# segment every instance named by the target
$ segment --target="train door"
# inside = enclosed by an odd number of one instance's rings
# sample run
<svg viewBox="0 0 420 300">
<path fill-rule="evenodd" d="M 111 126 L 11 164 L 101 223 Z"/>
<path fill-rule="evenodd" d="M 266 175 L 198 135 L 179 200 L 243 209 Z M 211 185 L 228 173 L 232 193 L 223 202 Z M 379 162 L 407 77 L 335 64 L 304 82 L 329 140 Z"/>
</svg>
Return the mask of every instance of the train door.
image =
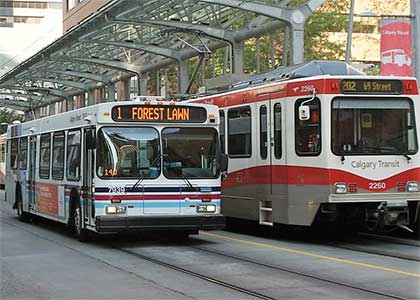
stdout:
<svg viewBox="0 0 420 300">
<path fill-rule="evenodd" d="M 82 196 L 83 202 L 82 206 L 84 223 L 87 224 L 93 224 L 94 213 L 93 209 L 93 194 L 94 186 L 93 182 L 94 168 L 94 145 L 96 144 L 95 139 L 95 128 L 88 128 L 84 129 L 84 133 L 83 170 L 83 179 Z"/>
<path fill-rule="evenodd" d="M 29 141 L 29 167 L 28 171 L 29 191 L 28 197 L 29 201 L 29 210 L 32 210 L 35 206 L 35 196 L 36 198 L 35 191 L 36 166 L 37 148 L 37 137 L 35 136 L 30 136 Z"/>
</svg>

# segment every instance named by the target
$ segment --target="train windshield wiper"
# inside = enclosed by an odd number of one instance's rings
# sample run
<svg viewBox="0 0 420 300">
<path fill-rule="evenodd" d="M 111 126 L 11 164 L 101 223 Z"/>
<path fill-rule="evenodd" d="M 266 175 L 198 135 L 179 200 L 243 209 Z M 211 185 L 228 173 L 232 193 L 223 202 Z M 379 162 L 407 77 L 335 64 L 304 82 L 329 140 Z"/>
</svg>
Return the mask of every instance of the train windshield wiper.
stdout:
<svg viewBox="0 0 420 300">
<path fill-rule="evenodd" d="M 149 166 L 149 168 L 155 167 L 155 164 L 159 161 L 162 156 L 160 152 L 158 152 L 156 156 Z M 139 179 L 137 181 L 132 187 L 132 189 L 135 189 L 144 179 L 145 178 L 144 173 L 140 173 L 139 175 Z"/>
<path fill-rule="evenodd" d="M 412 158 L 406 153 L 398 150 L 394 147 L 380 147 L 366 146 L 365 148 L 373 150 L 378 150 L 382 152 L 383 153 L 395 154 L 404 156 L 407 160 L 409 163 Z"/>
</svg>

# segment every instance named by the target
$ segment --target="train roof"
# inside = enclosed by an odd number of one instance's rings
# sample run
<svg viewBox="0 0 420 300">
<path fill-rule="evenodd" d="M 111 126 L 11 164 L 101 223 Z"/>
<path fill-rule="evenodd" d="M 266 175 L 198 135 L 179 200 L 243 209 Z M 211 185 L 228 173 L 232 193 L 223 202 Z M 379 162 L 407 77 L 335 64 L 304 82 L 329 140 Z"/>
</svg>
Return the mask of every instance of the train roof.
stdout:
<svg viewBox="0 0 420 300">
<path fill-rule="evenodd" d="M 235 90 L 245 88 L 254 85 L 276 81 L 288 80 L 290 79 L 301 78 L 324 75 L 366 76 L 367 75 L 346 63 L 341 61 L 326 61 L 315 60 L 296 65 L 285 67 L 280 67 L 274 70 L 249 76 L 246 80 L 240 81 L 231 85 L 231 89 Z"/>
</svg>

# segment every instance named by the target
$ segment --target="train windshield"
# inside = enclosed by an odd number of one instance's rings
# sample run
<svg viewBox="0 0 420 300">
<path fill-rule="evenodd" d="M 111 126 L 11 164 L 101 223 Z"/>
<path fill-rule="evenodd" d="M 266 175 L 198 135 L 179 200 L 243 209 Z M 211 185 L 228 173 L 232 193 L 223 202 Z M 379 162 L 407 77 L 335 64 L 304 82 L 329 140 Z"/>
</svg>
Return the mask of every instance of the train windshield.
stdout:
<svg viewBox="0 0 420 300">
<path fill-rule="evenodd" d="M 218 143 L 217 138 L 217 130 L 210 128 L 188 128 L 170 127 L 163 129 L 162 134 L 163 160 L 163 169 L 164 175 L 168 178 L 216 178 L 218 175 L 216 155 L 216 151 Z"/>
<path fill-rule="evenodd" d="M 160 168 L 159 135 L 156 129 L 144 127 L 104 127 L 99 130 L 98 135 L 97 164 L 97 173 L 100 178 L 141 178 L 146 179 L 157 178 L 160 174 Z"/>
<path fill-rule="evenodd" d="M 332 150 L 335 155 L 375 155 L 398 154 L 412 154 L 416 153 L 418 149 L 413 105 L 411 100 L 407 99 L 361 98 L 335 98 L 332 104 Z"/>
</svg>

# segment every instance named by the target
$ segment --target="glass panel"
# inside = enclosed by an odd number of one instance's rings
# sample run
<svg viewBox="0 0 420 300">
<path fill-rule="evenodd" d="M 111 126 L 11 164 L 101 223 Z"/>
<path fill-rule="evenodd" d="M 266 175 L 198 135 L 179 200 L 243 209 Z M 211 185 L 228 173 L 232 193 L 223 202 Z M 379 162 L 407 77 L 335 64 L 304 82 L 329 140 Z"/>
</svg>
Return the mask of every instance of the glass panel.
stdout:
<svg viewBox="0 0 420 300">
<path fill-rule="evenodd" d="M 264 105 L 260 107 L 260 154 L 262 159 L 266 159 L 267 157 L 268 148 L 267 139 L 267 107 Z"/>
<path fill-rule="evenodd" d="M 27 137 L 22 137 L 24 138 L 20 138 L 19 159 L 19 168 L 22 170 L 26 170 L 27 166 L 28 141 Z"/>
<path fill-rule="evenodd" d="M 364 100 L 359 98 L 357 100 L 350 98 L 344 99 L 334 99 L 332 107 L 332 152 L 337 155 L 361 154 L 366 155 L 389 154 L 412 154 L 416 153 L 418 148 L 413 105 L 411 101 L 407 99 L 368 99 Z"/>
<path fill-rule="evenodd" d="M 110 127 L 101 129 L 98 134 L 97 167 L 97 173 L 100 178 L 135 178 L 144 179 L 157 178 L 160 174 L 161 165 L 159 145 L 159 135 L 156 129 L 143 127 Z"/>
<path fill-rule="evenodd" d="M 274 154 L 276 159 L 280 159 L 282 155 L 282 132 L 281 111 L 281 105 L 282 104 L 278 103 L 274 105 Z"/>
<path fill-rule="evenodd" d="M 221 152 L 224 153 L 225 153 L 225 116 L 224 111 L 221 110 L 219 111 L 220 115 L 220 129 L 219 127 L 220 135 L 220 144 Z"/>
<path fill-rule="evenodd" d="M 54 135 L 53 141 L 52 168 L 52 175 L 53 179 L 63 179 L 64 173 L 64 133 L 57 133 L 55 134 Z"/>
<path fill-rule="evenodd" d="M 10 164 L 11 168 L 16 169 L 17 169 L 18 165 L 17 157 L 18 153 L 18 139 L 13 139 L 11 142 L 11 153 Z"/>
<path fill-rule="evenodd" d="M 51 144 L 50 146 L 51 139 L 50 134 L 43 134 L 45 135 L 41 135 L 40 158 L 40 165 L 39 174 L 40 178 L 47 179 L 49 178 L 50 168 L 50 152 Z"/>
<path fill-rule="evenodd" d="M 181 178 L 185 177 L 192 178 L 216 178 L 218 174 L 216 150 L 218 145 L 217 140 L 217 131 L 211 128 L 165 128 L 162 132 L 162 136 L 164 163 L 164 175 L 169 178 Z"/>
<path fill-rule="evenodd" d="M 67 137 L 67 178 L 70 180 L 80 180 L 80 174 L 81 152 L 81 135 L 80 131 L 69 131 Z"/>
<path fill-rule="evenodd" d="M 296 101 L 295 108 L 295 135 L 296 153 L 300 156 L 315 156 L 320 154 L 321 150 L 321 127 L 320 102 L 318 98 L 313 99 L 315 100 L 305 99 L 301 99 Z M 310 116 L 309 120 L 299 120 L 299 106 L 304 102 L 306 102 L 302 105 L 307 105 L 310 109 Z"/>
<path fill-rule="evenodd" d="M 228 110 L 228 136 L 229 134 L 228 147 L 229 155 L 236 156 L 246 157 L 250 157 L 251 155 L 251 110 L 249 106 L 237 108 Z"/>
</svg>

